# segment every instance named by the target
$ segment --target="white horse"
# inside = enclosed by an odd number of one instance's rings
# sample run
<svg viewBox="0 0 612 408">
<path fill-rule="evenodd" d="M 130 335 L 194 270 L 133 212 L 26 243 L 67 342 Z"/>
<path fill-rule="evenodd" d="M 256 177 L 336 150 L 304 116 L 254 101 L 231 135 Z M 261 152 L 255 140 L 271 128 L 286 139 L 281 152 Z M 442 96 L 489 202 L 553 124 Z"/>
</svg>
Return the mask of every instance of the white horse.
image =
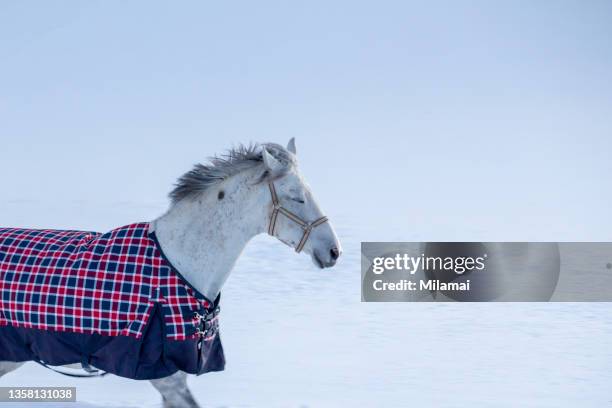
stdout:
<svg viewBox="0 0 612 408">
<path fill-rule="evenodd" d="M 286 148 L 275 144 L 264 144 L 247 148 L 242 147 L 232 150 L 224 158 L 213 158 L 208 165 L 198 165 L 179 179 L 175 189 L 171 193 L 172 204 L 168 212 L 150 223 L 150 230 L 155 232 L 163 252 L 186 280 L 209 299 L 215 299 L 220 292 L 235 263 L 248 242 L 256 235 L 267 232 L 297 251 L 309 254 L 316 267 L 323 268 L 334 266 L 341 253 L 341 246 L 331 225 L 324 216 L 299 171 L 297 166 L 295 142 L 292 138 Z M 186 374 L 180 371 L 168 377 L 151 381 L 154 387 L 162 394 L 164 407 L 185 407 L 194 408 L 199 406 L 186 385 Z M 18 368 L 24 362 L 0 362 L 0 376 Z"/>
</svg>

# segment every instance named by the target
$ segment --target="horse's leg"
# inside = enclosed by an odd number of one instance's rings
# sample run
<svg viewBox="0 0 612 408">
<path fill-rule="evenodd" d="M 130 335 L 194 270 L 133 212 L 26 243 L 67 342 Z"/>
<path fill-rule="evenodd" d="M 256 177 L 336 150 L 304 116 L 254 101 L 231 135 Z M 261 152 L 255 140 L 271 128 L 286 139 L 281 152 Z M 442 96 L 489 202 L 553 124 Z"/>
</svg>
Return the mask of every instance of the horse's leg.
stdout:
<svg viewBox="0 0 612 408">
<path fill-rule="evenodd" d="M 164 408 L 199 408 L 199 404 L 195 400 L 192 395 L 187 386 L 187 374 L 183 372 L 179 371 L 178 372 L 170 376 L 161 379 L 151 380 L 152 385 L 160 392 L 163 398 Z"/>
<path fill-rule="evenodd" d="M 15 370 L 25 363 L 26 362 L 16 362 L 4 361 L 0 361 L 0 377 L 14 370 Z"/>
</svg>

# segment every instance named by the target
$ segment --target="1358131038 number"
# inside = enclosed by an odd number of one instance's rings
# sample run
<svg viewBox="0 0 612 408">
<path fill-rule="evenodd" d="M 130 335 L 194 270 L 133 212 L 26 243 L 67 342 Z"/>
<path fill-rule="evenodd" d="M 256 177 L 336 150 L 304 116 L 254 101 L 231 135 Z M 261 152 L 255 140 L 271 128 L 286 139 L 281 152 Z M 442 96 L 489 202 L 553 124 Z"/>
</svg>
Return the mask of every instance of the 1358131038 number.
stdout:
<svg viewBox="0 0 612 408">
<path fill-rule="evenodd" d="M 0 387 L 0 402 L 23 401 L 33 401 L 50 402 L 59 401 L 63 402 L 76 401 L 76 387 Z"/>
</svg>

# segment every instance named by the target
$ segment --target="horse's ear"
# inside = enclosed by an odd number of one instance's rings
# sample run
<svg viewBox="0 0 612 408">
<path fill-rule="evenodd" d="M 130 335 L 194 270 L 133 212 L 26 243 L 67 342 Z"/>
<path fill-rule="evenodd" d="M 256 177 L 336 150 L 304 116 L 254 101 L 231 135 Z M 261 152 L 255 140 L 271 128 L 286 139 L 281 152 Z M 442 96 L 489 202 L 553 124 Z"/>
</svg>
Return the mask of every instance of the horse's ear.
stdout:
<svg viewBox="0 0 612 408">
<path fill-rule="evenodd" d="M 268 170 L 272 173 L 276 172 L 282 168 L 282 163 L 271 154 L 264 148 L 262 153 L 264 164 L 267 170 Z"/>
<path fill-rule="evenodd" d="M 288 143 L 287 146 L 287 150 L 293 154 L 296 155 L 296 151 L 295 138 L 291 138 Z"/>
</svg>

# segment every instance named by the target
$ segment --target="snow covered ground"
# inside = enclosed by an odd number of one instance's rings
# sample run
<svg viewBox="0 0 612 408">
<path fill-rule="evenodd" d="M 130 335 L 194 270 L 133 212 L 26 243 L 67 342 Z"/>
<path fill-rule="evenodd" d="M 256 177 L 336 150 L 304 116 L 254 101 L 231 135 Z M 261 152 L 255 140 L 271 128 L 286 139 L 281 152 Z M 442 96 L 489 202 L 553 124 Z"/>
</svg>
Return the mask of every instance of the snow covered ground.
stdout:
<svg viewBox="0 0 612 408">
<path fill-rule="evenodd" d="M 314 268 L 306 256 L 299 256 L 267 236 L 258 237 L 247 248 L 223 292 L 221 330 L 228 362 L 225 372 L 190 378 L 189 383 L 197 399 L 206 407 L 336 407 L 340 406 L 533 407 L 600 407 L 612 404 L 612 347 L 612 316 L 609 303 L 507 303 L 466 304 L 404 303 L 377 304 L 360 302 L 359 243 L 375 234 L 375 225 L 360 225 L 336 216 L 340 236 L 344 245 L 344 257 L 336 268 L 322 271 Z M 112 407 L 161 407 L 159 395 L 148 382 L 138 382 L 111 376 L 100 379 L 74 379 L 53 373 L 33 363 L 28 364 L 0 379 L 1 386 L 76 386 L 78 399 L 75 408 Z M 123 205 L 112 209 L 121 219 L 150 211 L 144 207 Z M 61 211 L 64 215 L 56 219 L 60 225 L 84 215 Z M 32 407 L 62 405 L 36 403 Z M 37 223 L 38 215 L 27 224 Z M 25 408 L 29 404 L 13 404 Z M 101 207 L 101 214 L 109 211 Z"/>
</svg>

